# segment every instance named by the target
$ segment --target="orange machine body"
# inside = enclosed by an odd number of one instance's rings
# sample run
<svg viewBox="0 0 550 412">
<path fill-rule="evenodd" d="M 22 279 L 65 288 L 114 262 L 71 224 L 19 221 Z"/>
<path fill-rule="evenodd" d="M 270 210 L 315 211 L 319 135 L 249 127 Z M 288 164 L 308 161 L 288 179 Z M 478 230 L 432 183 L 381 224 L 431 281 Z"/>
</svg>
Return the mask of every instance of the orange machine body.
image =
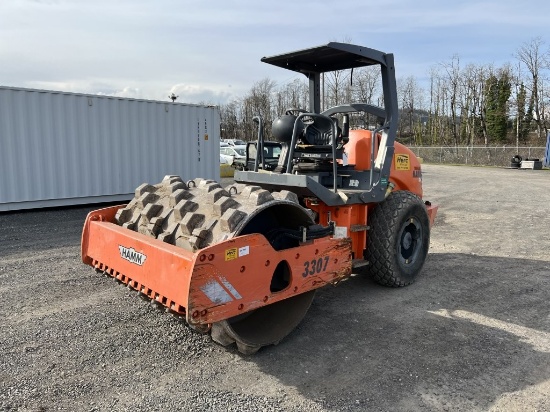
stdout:
<svg viewBox="0 0 550 412">
<path fill-rule="evenodd" d="M 358 204 L 330 207 L 317 200 L 305 198 L 305 206 L 317 212 L 317 222 L 325 226 L 334 221 L 337 230 L 335 235 L 300 243 L 298 247 L 276 251 L 262 234 L 252 234 L 233 238 L 193 252 L 175 246 L 124 228 L 115 223 L 116 212 L 125 205 L 90 212 L 86 220 L 82 237 L 82 261 L 117 279 L 177 313 L 185 316 L 190 325 L 202 328 L 212 324 L 329 284 L 335 284 L 351 274 L 353 258 L 362 259 L 367 244 L 368 216 L 376 204 Z M 420 164 L 414 154 L 403 145 L 396 143 L 390 174 L 391 190 L 407 190 L 421 197 L 422 191 Z M 353 164 L 356 170 L 370 169 L 371 131 L 358 130 L 350 132 L 350 140 L 346 146 L 349 164 Z M 272 291 L 270 285 L 274 271 L 281 265 L 286 265 L 289 281 L 284 290 Z M 426 202 L 427 212 L 432 225 L 438 208 Z"/>
<path fill-rule="evenodd" d="M 188 323 L 193 326 L 203 327 L 323 286 L 337 283 L 351 274 L 351 243 L 349 239 L 338 239 L 326 237 L 305 242 L 298 247 L 276 251 L 262 234 L 252 234 L 233 238 L 197 251 L 191 252 L 119 226 L 114 222 L 115 214 L 123 205 L 90 212 L 86 220 L 82 237 L 82 261 L 117 279 L 177 313 L 185 316 Z M 279 265 L 286 265 L 289 278 L 288 286 L 279 291 L 271 291 L 270 285 L 274 271 Z"/>
<path fill-rule="evenodd" d="M 332 220 L 337 227 L 344 228 L 345 232 L 340 235 L 351 238 L 354 258 L 362 259 L 367 243 L 368 215 L 377 204 L 355 204 L 343 206 L 330 207 L 321 202 L 311 199 L 305 199 L 306 206 L 317 213 L 319 223 L 326 226 Z M 393 191 L 402 190 L 407 190 L 422 198 L 422 177 L 421 166 L 415 154 L 405 146 L 396 142 L 390 172 L 389 180 Z M 348 164 L 354 165 L 354 169 L 360 171 L 369 170 L 371 166 L 372 138 L 372 132 L 368 130 L 350 130 L 349 142 L 345 145 L 345 150 L 348 157 Z M 438 207 L 426 201 L 426 208 L 431 225 L 433 225 Z M 374 141 L 374 157 L 377 156 L 378 141 Z M 376 139 L 380 139 L 379 134 Z"/>
<path fill-rule="evenodd" d="M 411 192 L 422 198 L 422 179 L 421 166 L 415 154 L 408 148 L 400 143 L 394 142 L 394 155 L 392 161 L 389 180 L 394 185 L 393 190 L 406 190 Z M 372 132 L 368 130 L 350 130 L 349 142 L 345 146 L 345 150 L 348 156 L 348 163 L 355 166 L 355 169 L 361 171 L 370 169 L 371 152 L 372 142 Z M 374 141 L 374 157 L 378 156 L 377 149 L 380 142 Z M 381 139 L 379 135 L 375 139 L 377 140 Z"/>
</svg>

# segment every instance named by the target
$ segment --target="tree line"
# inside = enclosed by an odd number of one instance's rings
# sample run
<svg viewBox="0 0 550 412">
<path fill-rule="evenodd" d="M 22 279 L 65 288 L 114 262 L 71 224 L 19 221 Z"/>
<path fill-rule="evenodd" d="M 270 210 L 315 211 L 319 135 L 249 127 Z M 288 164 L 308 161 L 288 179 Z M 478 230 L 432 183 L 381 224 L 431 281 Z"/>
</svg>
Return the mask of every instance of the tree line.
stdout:
<svg viewBox="0 0 550 412">
<path fill-rule="evenodd" d="M 431 68 L 427 82 L 422 86 L 415 76 L 397 78 L 398 100 L 400 115 L 397 140 L 409 145 L 438 145 L 459 146 L 520 144 L 543 145 L 550 127 L 550 51 L 541 36 L 523 44 L 514 54 L 515 61 L 498 67 L 488 64 L 473 64 L 461 65 L 459 56 L 454 56 L 449 60 Z M 251 141 L 257 137 L 257 130 L 252 120 L 254 116 L 261 115 L 266 129 L 266 136 L 270 136 L 271 123 L 288 108 L 309 108 L 308 80 L 304 76 L 280 85 L 268 78 L 257 81 L 245 95 L 220 106 L 222 138 L 238 138 Z M 359 102 L 383 106 L 380 72 L 378 68 L 366 67 L 358 69 L 326 73 L 322 78 L 322 109 L 342 104 Z M 351 127 L 368 128 L 374 125 L 375 120 L 365 114 L 350 118 Z"/>
</svg>

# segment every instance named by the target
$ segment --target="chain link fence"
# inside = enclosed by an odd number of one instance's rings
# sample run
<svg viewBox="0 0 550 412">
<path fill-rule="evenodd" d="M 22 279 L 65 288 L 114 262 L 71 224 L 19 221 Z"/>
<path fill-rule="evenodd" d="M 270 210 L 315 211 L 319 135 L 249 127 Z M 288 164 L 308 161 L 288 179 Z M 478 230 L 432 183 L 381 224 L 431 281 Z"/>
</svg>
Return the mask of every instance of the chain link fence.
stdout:
<svg viewBox="0 0 550 412">
<path fill-rule="evenodd" d="M 521 156 L 523 160 L 530 159 L 530 160 L 537 159 L 543 161 L 545 154 L 545 147 L 528 147 L 502 146 L 485 147 L 485 146 L 440 147 L 430 146 L 410 146 L 409 148 L 426 163 L 453 164 L 460 164 L 486 166 L 492 166 L 509 167 L 511 163 L 511 159 L 516 155 Z"/>
</svg>

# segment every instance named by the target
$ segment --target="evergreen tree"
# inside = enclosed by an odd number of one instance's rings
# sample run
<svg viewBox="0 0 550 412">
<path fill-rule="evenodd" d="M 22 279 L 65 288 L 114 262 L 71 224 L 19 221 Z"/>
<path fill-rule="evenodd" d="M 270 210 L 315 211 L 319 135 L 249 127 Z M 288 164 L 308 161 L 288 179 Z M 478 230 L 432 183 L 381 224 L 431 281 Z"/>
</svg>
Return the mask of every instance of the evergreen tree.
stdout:
<svg viewBox="0 0 550 412">
<path fill-rule="evenodd" d="M 511 93 L 511 83 L 509 74 L 504 70 L 497 76 L 493 74 L 488 77 L 485 84 L 486 95 L 485 106 L 485 116 L 488 138 L 492 140 L 501 142 L 506 140 L 507 130 L 507 111 L 508 103 Z"/>
<path fill-rule="evenodd" d="M 520 85 L 519 90 L 517 94 L 517 107 L 518 111 L 517 114 L 516 125 L 518 133 L 518 137 L 520 141 L 524 142 L 527 140 L 529 133 L 531 129 L 531 125 L 533 118 L 533 112 L 534 100 L 532 96 L 529 100 L 529 104 L 526 108 L 527 102 L 527 91 L 525 86 L 523 82 Z"/>
</svg>

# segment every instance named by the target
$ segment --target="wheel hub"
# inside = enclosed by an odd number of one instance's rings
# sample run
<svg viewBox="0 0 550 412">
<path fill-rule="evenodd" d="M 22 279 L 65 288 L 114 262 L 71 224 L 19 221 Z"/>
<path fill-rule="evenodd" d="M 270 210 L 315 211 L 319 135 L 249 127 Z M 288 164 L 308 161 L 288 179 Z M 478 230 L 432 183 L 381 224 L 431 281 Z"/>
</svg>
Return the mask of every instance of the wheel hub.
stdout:
<svg viewBox="0 0 550 412">
<path fill-rule="evenodd" d="M 408 250 L 411 246 L 413 241 L 412 236 L 410 232 L 406 232 L 402 243 L 403 247 Z"/>
<path fill-rule="evenodd" d="M 413 218 L 409 218 L 402 226 L 401 231 L 399 249 L 399 259 L 406 264 L 412 264 L 419 253 L 422 245 L 422 228 L 419 221 Z"/>
</svg>

